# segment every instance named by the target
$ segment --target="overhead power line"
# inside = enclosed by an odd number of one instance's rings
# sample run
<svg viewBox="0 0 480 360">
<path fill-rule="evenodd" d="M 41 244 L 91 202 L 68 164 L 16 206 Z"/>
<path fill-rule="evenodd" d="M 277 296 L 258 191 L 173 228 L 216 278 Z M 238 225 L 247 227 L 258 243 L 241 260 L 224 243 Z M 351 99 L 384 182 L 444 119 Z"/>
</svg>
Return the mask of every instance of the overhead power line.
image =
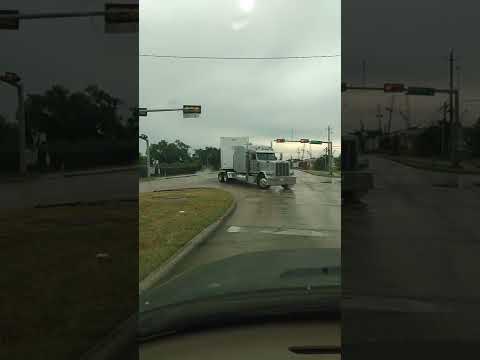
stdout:
<svg viewBox="0 0 480 360">
<path fill-rule="evenodd" d="M 190 59 L 213 60 L 278 60 L 301 59 L 329 58 L 341 57 L 341 54 L 325 55 L 320 55 L 298 56 L 289 56 L 267 57 L 230 57 L 208 56 L 191 56 L 169 55 L 143 54 L 141 54 L 138 56 L 143 57 L 161 58 L 170 59 Z"/>
</svg>

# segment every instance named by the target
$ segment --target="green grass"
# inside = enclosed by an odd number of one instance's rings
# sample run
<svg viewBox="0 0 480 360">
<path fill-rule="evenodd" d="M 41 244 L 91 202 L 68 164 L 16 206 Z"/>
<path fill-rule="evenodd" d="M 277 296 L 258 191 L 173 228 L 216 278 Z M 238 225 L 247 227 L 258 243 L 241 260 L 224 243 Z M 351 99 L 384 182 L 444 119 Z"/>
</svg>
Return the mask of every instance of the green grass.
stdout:
<svg viewBox="0 0 480 360">
<path fill-rule="evenodd" d="M 137 245 L 138 213 L 137 204 L 117 203 L 105 205 L 4 211 L 0 213 L 0 235 L 2 263 L 3 268 L 0 277 L 1 296 L 0 303 L 0 316 L 3 336 L 0 345 L 7 359 L 76 359 L 97 342 L 120 322 L 138 309 L 135 295 L 139 289 L 136 273 L 138 268 Z M 100 252 L 110 253 L 111 261 L 99 261 L 95 255 Z"/>
<path fill-rule="evenodd" d="M 140 228 L 139 265 L 139 280 L 143 279 L 151 272 L 166 261 L 191 239 L 209 225 L 221 217 L 232 204 L 233 198 L 228 192 L 216 189 L 196 189 L 194 190 L 185 190 L 145 193 L 140 193 L 140 219 L 139 224 Z"/>
</svg>

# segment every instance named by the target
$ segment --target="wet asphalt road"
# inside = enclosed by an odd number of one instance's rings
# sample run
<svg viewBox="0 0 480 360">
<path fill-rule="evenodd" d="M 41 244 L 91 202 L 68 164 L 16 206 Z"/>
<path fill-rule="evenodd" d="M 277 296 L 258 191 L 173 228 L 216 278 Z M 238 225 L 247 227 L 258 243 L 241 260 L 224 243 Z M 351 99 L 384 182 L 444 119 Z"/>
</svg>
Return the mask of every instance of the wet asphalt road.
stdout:
<svg viewBox="0 0 480 360">
<path fill-rule="evenodd" d="M 215 173 L 206 173 L 191 177 L 151 181 L 140 184 L 140 192 L 175 188 L 200 186 L 222 188 L 232 193 L 237 201 L 237 208 L 230 218 L 204 243 L 177 265 L 172 276 L 206 263 L 241 253 L 274 249 L 317 248 L 340 248 L 341 240 L 340 226 L 341 222 L 340 181 L 334 178 L 333 183 L 327 178 L 296 171 L 297 183 L 292 190 L 285 190 L 281 187 L 272 187 L 267 190 L 262 190 L 253 185 L 239 183 L 227 184 L 219 184 Z"/>
<path fill-rule="evenodd" d="M 0 187 L 0 208 L 29 208 L 37 206 L 45 206 L 81 202 L 89 202 L 132 199 L 133 200 L 138 197 L 138 172 L 136 168 L 123 171 L 108 173 L 85 174 L 81 173 L 71 173 L 66 176 L 59 174 L 44 175 L 35 180 L 20 182 L 2 183 Z"/>
<path fill-rule="evenodd" d="M 438 357 L 433 351 L 442 352 L 438 344 L 425 344 L 426 339 L 469 340 L 480 341 L 480 333 L 476 324 L 480 319 L 479 303 L 480 253 L 480 186 L 457 188 L 442 186 L 451 182 L 452 175 L 431 172 L 412 168 L 381 158 L 371 156 L 369 169 L 374 173 L 375 187 L 363 199 L 365 206 L 342 206 L 342 290 L 345 301 L 342 311 L 342 329 L 343 343 L 379 344 L 383 341 L 402 341 L 412 339 L 425 345 L 433 359 Z M 468 175 L 462 179 L 464 183 L 473 183 L 480 179 Z M 419 358 L 413 350 L 407 358 Z M 394 349 L 394 345 L 386 343 L 386 348 Z M 346 308 L 347 303 L 357 305 Z"/>
<path fill-rule="evenodd" d="M 344 290 L 355 293 L 410 296 L 415 297 L 447 297 L 458 294 L 463 297 L 480 296 L 480 288 L 474 285 L 480 274 L 480 232 L 478 228 L 480 217 L 480 187 L 451 188 L 443 186 L 452 180 L 452 175 L 431 172 L 412 168 L 382 158 L 370 157 L 370 169 L 374 175 L 375 188 L 363 199 L 367 207 L 343 207 L 342 212 L 342 250 L 343 284 Z M 462 182 L 471 184 L 476 176 L 465 176 Z"/>
</svg>

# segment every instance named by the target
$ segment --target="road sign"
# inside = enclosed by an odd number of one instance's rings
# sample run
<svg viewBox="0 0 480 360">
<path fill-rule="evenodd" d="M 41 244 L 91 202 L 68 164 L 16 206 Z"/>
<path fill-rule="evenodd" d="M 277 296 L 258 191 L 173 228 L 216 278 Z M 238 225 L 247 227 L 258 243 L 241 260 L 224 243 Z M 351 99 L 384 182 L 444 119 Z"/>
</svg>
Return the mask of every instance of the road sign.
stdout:
<svg viewBox="0 0 480 360">
<path fill-rule="evenodd" d="M 435 94 L 435 90 L 434 88 L 414 87 L 408 87 L 407 94 L 408 95 L 415 95 L 434 96 Z"/>
<path fill-rule="evenodd" d="M 138 108 L 137 111 L 137 116 L 146 116 L 148 115 L 148 111 L 147 108 Z"/>
<path fill-rule="evenodd" d="M 139 4 L 111 3 L 106 3 L 105 6 L 105 33 L 134 33 L 138 32 L 139 14 Z"/>
<path fill-rule="evenodd" d="M 394 83 L 388 83 L 384 84 L 384 92 L 404 92 L 405 90 L 405 88 L 404 84 Z"/>
<path fill-rule="evenodd" d="M 310 144 L 322 144 L 325 142 L 323 141 L 312 140 L 311 139 Z"/>
<path fill-rule="evenodd" d="M 309 139 L 300 139 L 300 143 L 309 143 Z"/>
<path fill-rule="evenodd" d="M 0 29 L 9 30 L 18 30 L 19 28 L 19 19 L 17 18 L 2 18 L 2 15 L 19 15 L 19 11 L 17 10 L 0 10 Z"/>
<path fill-rule="evenodd" d="M 0 81 L 3 81 L 12 85 L 14 85 L 18 83 L 21 79 L 16 73 L 10 72 L 5 72 L 3 76 L 2 74 L 0 77 Z"/>
<path fill-rule="evenodd" d="M 286 142 L 285 139 L 276 139 L 275 142 L 280 143 L 285 143 Z"/>
</svg>

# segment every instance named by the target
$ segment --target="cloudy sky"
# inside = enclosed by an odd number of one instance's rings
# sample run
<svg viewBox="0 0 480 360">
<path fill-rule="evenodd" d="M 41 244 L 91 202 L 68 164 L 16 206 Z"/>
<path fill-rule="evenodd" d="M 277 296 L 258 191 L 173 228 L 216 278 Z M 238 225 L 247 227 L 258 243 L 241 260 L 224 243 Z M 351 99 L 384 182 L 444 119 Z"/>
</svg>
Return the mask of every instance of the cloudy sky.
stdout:
<svg viewBox="0 0 480 360">
<path fill-rule="evenodd" d="M 480 72 L 477 67 L 480 62 L 480 49 L 476 42 L 480 4 L 474 1 L 464 0 L 457 1 L 437 0 L 406 0 L 395 2 L 380 0 L 342 0 L 342 80 L 351 84 L 362 84 L 362 60 L 366 60 L 366 79 L 367 85 L 383 86 L 383 82 L 400 82 L 410 86 L 425 86 L 441 88 L 448 88 L 449 78 L 449 66 L 448 61 L 449 49 L 453 47 L 458 58 L 459 72 L 455 74 L 455 82 L 459 77 L 461 98 L 468 101 L 461 106 L 463 124 L 470 125 L 480 114 L 480 103 L 468 102 L 473 99 L 480 99 Z M 373 94 L 356 91 L 348 91 L 342 94 L 342 131 L 357 129 L 361 118 L 368 128 L 378 128 L 377 105 L 381 105 L 382 109 L 391 102 L 391 97 L 382 93 Z M 440 95 L 433 97 L 409 97 L 412 125 L 421 125 L 428 124 L 433 120 L 440 120 L 441 113 L 437 110 L 449 96 Z M 395 98 L 392 129 L 405 128 L 405 123 L 398 111 L 399 106 L 405 112 L 407 108 L 406 96 L 398 94 Z M 388 117 L 383 109 L 384 119 Z"/>
<path fill-rule="evenodd" d="M 26 93 L 42 93 L 53 85 L 60 84 L 73 91 L 82 90 L 90 84 L 96 84 L 125 102 L 124 110 L 128 111 L 128 107 L 136 106 L 138 102 L 138 34 L 104 34 L 104 18 L 21 20 L 20 30 L 0 30 L 0 41 L 2 45 L 0 60 L 0 72 L 9 71 L 16 72 L 22 77 Z M 24 0 L 1 0 L 0 9 L 15 9 L 23 13 L 33 14 L 37 13 L 87 11 L 102 11 L 106 2 L 101 0 L 43 0 L 39 2 Z M 16 106 L 16 95 L 14 89 L 1 82 L 0 87 L 0 113 L 6 116 L 9 120 L 14 121 Z M 116 3 L 131 3 L 136 1 L 120 0 Z"/>
<path fill-rule="evenodd" d="M 218 146 L 220 136 L 249 136 L 253 143 L 266 144 L 275 138 L 291 138 L 293 128 L 294 138 L 327 139 L 327 126 L 333 127 L 333 138 L 338 146 L 340 133 L 340 93 L 341 57 L 306 59 L 268 60 L 212 60 L 139 57 L 140 106 L 151 108 L 180 107 L 184 104 L 202 104 L 202 116 L 196 119 L 184 119 L 181 113 L 152 113 L 140 119 L 140 132 L 147 134 L 152 142 L 179 139 L 194 147 Z M 259 0 L 177 0 L 173 1 L 141 0 L 140 5 L 140 54 L 221 57 L 273 57 L 341 54 L 341 14 L 340 1 L 332 0 L 273 1 Z M 275 150 L 286 154 L 297 151 L 298 144 L 286 145 L 275 145 Z M 312 150 L 315 155 L 324 149 L 315 145 Z"/>
</svg>

